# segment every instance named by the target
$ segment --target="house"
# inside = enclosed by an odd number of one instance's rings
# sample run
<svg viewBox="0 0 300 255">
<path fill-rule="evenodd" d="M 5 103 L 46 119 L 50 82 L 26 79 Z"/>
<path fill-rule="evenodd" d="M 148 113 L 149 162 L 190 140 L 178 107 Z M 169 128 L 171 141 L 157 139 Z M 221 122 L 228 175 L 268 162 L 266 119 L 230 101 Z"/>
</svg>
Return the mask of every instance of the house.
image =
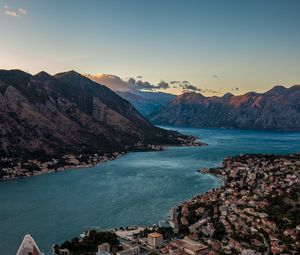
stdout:
<svg viewBox="0 0 300 255">
<path fill-rule="evenodd" d="M 157 248 L 161 248 L 161 247 L 163 244 L 163 237 L 160 233 L 154 232 L 149 234 L 148 235 L 148 245 L 150 245 L 152 247 Z"/>
<path fill-rule="evenodd" d="M 70 251 L 67 249 L 59 249 L 59 254 L 62 255 L 70 255 Z"/>
<path fill-rule="evenodd" d="M 173 252 L 175 254 L 180 254 L 199 255 L 204 255 L 208 254 L 209 251 L 208 246 L 205 245 L 199 242 L 194 241 L 188 238 L 183 238 L 185 239 L 175 240 L 170 243 L 171 249 Z M 178 251 L 176 252 L 173 251 Z"/>
</svg>

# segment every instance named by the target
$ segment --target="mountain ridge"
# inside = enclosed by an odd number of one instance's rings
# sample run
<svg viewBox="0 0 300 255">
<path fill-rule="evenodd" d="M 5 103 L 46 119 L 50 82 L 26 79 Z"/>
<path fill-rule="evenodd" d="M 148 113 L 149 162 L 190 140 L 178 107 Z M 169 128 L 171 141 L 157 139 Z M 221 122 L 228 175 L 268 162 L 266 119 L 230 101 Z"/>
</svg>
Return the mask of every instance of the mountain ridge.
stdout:
<svg viewBox="0 0 300 255">
<path fill-rule="evenodd" d="M 241 95 L 235 96 L 231 94 L 226 94 L 221 97 L 214 96 L 212 97 L 206 97 L 199 93 L 191 92 L 187 92 L 178 96 L 174 99 L 163 109 L 155 115 L 151 117 L 151 121 L 156 124 L 163 125 L 185 126 L 213 128 L 237 128 L 246 129 L 269 130 L 296 131 L 300 131 L 300 85 L 295 85 L 289 88 L 281 86 L 275 86 L 269 90 L 263 93 L 251 92 Z"/>
<path fill-rule="evenodd" d="M 20 157 L 29 156 L 33 157 L 44 155 L 62 155 L 66 153 L 79 153 L 115 151 L 125 151 L 145 149 L 150 145 L 182 145 L 187 137 L 178 133 L 161 129 L 152 125 L 149 121 L 142 117 L 130 103 L 116 94 L 108 88 L 92 81 L 78 73 L 71 71 L 57 74 L 53 76 L 43 71 L 35 75 L 18 70 L 0 70 L 0 149 L 1 156 Z"/>
</svg>

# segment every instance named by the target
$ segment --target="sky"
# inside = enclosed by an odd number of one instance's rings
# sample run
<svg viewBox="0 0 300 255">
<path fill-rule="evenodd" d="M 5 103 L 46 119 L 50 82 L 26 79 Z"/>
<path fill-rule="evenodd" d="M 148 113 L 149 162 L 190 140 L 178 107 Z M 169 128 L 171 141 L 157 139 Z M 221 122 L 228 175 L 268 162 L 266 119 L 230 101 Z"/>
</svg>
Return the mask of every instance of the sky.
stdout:
<svg viewBox="0 0 300 255">
<path fill-rule="evenodd" d="M 21 69 L 34 74 L 42 70 L 52 74 L 72 69 L 85 74 L 111 74 L 119 77 L 126 82 L 131 78 L 144 87 L 149 85 L 151 89 L 179 94 L 185 90 L 194 90 L 207 95 L 219 95 L 229 92 L 240 94 L 250 91 L 264 92 L 275 85 L 283 85 L 289 87 L 295 84 L 300 84 L 300 0 L 294 0 L 206 0 L 91 0 L 87 1 L 71 0 L 0 0 L 0 69 Z"/>
</svg>

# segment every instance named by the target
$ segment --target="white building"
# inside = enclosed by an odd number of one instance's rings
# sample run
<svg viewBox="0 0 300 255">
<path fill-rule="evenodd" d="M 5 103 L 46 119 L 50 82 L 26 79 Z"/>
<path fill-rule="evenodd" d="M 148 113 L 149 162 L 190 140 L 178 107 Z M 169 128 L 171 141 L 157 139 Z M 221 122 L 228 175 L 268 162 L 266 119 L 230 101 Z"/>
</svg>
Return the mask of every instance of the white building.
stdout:
<svg viewBox="0 0 300 255">
<path fill-rule="evenodd" d="M 161 248 L 161 247 L 163 244 L 163 237 L 160 233 L 154 232 L 149 234 L 148 235 L 148 245 L 150 245 L 152 247 L 157 248 Z"/>
<path fill-rule="evenodd" d="M 158 222 L 158 226 L 161 228 L 169 228 L 170 227 L 170 223 L 169 220 L 161 220 Z"/>
</svg>

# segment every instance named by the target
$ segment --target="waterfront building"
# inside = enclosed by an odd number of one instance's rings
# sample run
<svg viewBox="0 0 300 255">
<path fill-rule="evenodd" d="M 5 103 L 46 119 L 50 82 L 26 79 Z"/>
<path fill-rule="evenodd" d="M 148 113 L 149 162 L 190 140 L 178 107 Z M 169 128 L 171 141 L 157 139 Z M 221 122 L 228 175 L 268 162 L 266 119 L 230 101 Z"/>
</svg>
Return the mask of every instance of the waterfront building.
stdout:
<svg viewBox="0 0 300 255">
<path fill-rule="evenodd" d="M 161 228 L 169 228 L 170 226 L 169 220 L 161 220 L 158 222 L 158 226 Z"/>
<path fill-rule="evenodd" d="M 70 251 L 67 249 L 59 249 L 59 255 L 70 255 Z"/>
<path fill-rule="evenodd" d="M 199 242 L 197 242 L 185 237 L 185 238 L 180 240 L 176 240 L 170 243 L 170 255 L 178 255 L 182 254 L 195 255 L 205 255 L 209 253 L 209 247 Z"/>
<path fill-rule="evenodd" d="M 156 248 L 160 248 L 163 244 L 163 237 L 160 233 L 154 232 L 149 234 L 148 235 L 148 245 L 150 245 L 152 247 Z"/>
</svg>

